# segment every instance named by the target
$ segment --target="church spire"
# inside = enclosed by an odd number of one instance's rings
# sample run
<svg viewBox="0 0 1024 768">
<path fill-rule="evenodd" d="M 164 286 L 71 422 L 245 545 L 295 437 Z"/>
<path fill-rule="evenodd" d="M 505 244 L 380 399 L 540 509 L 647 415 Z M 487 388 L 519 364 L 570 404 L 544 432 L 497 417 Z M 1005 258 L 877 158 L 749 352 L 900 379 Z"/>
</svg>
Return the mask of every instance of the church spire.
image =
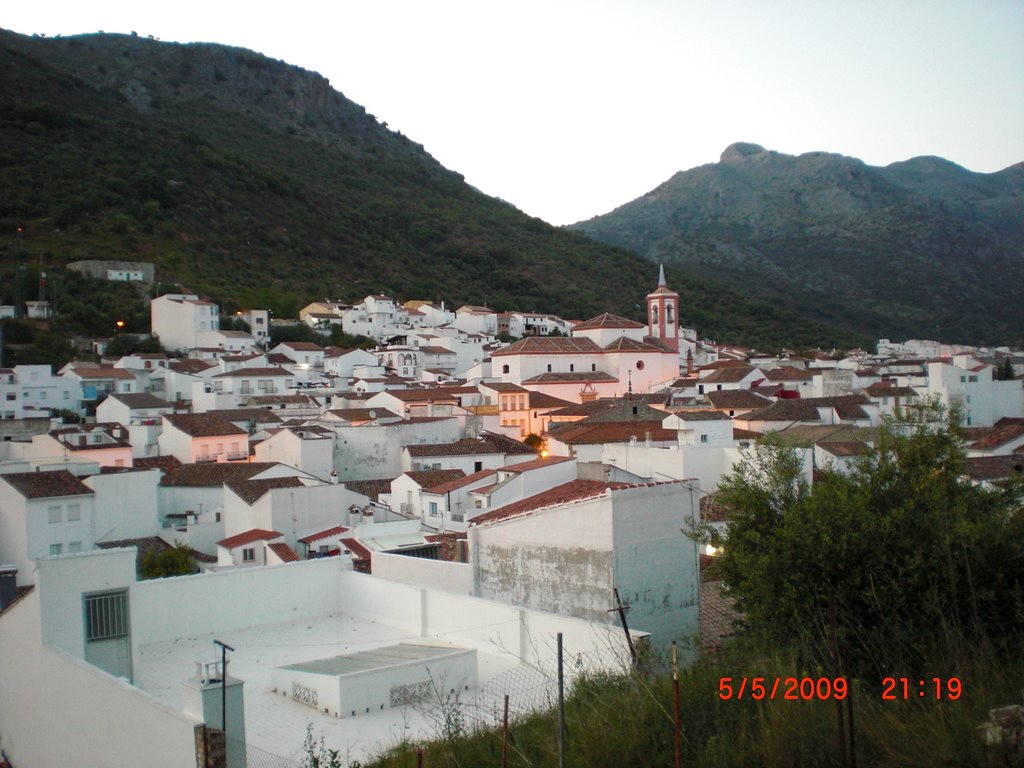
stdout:
<svg viewBox="0 0 1024 768">
<path fill-rule="evenodd" d="M 658 287 L 666 286 L 666 282 L 663 264 L 659 265 L 659 274 Z"/>
</svg>

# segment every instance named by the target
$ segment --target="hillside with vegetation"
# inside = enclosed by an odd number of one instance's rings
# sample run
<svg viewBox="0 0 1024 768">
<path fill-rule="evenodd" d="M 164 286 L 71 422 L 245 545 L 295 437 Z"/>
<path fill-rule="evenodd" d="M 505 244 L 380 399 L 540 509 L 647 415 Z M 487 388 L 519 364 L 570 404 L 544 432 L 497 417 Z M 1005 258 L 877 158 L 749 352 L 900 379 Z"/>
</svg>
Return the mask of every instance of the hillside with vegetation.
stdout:
<svg viewBox="0 0 1024 768">
<path fill-rule="evenodd" d="M 604 243 L 630 249 L 649 259 L 675 265 L 719 285 L 743 285 L 752 297 L 801 305 L 803 314 L 883 338 L 925 337 L 964 343 L 1022 343 L 1024 331 L 1024 162 L 991 174 L 975 173 L 939 157 L 919 157 L 880 168 L 856 159 L 822 151 L 789 156 L 752 144 L 729 145 L 718 162 L 678 173 L 651 192 L 610 212 L 570 227 Z"/>
<path fill-rule="evenodd" d="M 61 266 L 75 260 L 97 258 L 155 262 L 159 281 L 201 293 L 226 307 L 270 307 L 279 316 L 292 316 L 308 301 L 327 296 L 355 302 L 370 293 L 534 311 L 581 319 L 608 310 L 641 317 L 644 296 L 654 287 L 657 268 L 629 251 L 596 243 L 582 235 L 557 229 L 467 185 L 459 174 L 441 167 L 423 148 L 349 100 L 320 75 L 241 49 L 209 44 L 173 44 L 132 36 L 100 34 L 51 39 L 0 33 L 0 234 L 0 302 L 13 301 L 16 264 L 26 265 L 25 298 L 35 298 L 36 272 L 42 268 L 62 279 Z M 669 280 L 682 296 L 682 319 L 705 335 L 758 346 L 850 346 L 867 343 L 863 335 L 808 319 L 798 307 L 746 299 L 744 287 L 724 287 L 669 269 Z M 77 333 L 103 330 L 78 325 Z"/>
</svg>

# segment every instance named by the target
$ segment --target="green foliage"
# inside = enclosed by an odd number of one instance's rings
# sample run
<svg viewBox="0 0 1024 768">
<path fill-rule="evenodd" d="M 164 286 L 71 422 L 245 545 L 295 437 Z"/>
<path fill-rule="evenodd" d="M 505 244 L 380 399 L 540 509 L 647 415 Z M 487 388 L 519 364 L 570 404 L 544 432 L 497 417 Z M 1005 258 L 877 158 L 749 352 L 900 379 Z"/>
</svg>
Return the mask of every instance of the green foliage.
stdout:
<svg viewBox="0 0 1024 768">
<path fill-rule="evenodd" d="M 918 669 L 937 654 L 948 663 L 961 664 L 970 655 L 1007 643 L 1024 631 L 1024 514 L 1021 504 L 1023 484 L 1017 481 L 1005 489 L 989 490 L 963 480 L 964 448 L 952 414 L 942 421 L 925 425 L 885 424 L 873 449 L 847 474 L 826 469 L 812 488 L 801 478 L 798 453 L 770 441 L 758 446 L 720 485 L 719 500 L 730 512 L 729 530 L 719 567 L 745 615 L 749 630 L 782 646 L 791 646 L 812 663 L 827 665 L 831 670 L 879 676 L 884 670 Z"/>
<path fill-rule="evenodd" d="M 532 433 L 523 438 L 523 443 L 529 447 L 535 449 L 540 449 L 544 443 L 543 438 L 536 434 Z"/>
<path fill-rule="evenodd" d="M 2 234 L 27 224 L 23 251 L 30 263 L 44 253 L 47 268 L 94 257 L 154 261 L 161 281 L 242 306 L 268 308 L 279 318 L 294 317 L 310 296 L 334 295 L 353 302 L 380 291 L 458 303 L 491 303 L 499 310 L 526 308 L 583 319 L 607 310 L 639 318 L 657 271 L 648 260 L 530 218 L 504 202 L 484 196 L 426 154 L 421 146 L 386 129 L 311 73 L 309 92 L 324 95 L 301 124 L 291 121 L 297 105 L 281 103 L 283 78 L 298 76 L 282 64 L 253 54 L 240 63 L 234 50 L 210 46 L 205 52 L 223 82 L 200 81 L 185 46 L 96 35 L 84 46 L 71 39 L 31 39 L 0 32 L 0 47 L 7 56 L 0 86 L 0 189 L 0 265 L 19 261 L 19 244 Z M 778 300 L 754 301 L 741 292 L 679 270 L 669 272 L 669 282 L 680 292 L 682 318 L 705 335 L 768 349 L 806 345 L 867 346 L 868 338 L 809 319 L 811 313 Z M 98 326 L 108 336 L 110 315 L 125 311 L 112 294 L 87 305 L 70 286 L 63 293 L 71 327 Z M 151 112 L 140 112 L 118 92 L 124 79 L 138 79 L 153 98 Z M 148 325 L 125 317 L 130 332 L 144 332 Z M 82 72 L 92 73 L 95 87 L 81 88 Z M 253 101 L 253 76 L 264 96 Z M 42 133 L 29 133 L 28 122 L 42 125 Z"/>
<path fill-rule="evenodd" d="M 354 348 L 368 350 L 376 349 L 377 343 L 375 339 L 359 334 L 350 334 L 343 331 L 342 325 L 332 325 L 329 344 L 347 349 Z"/>
<path fill-rule="evenodd" d="M 150 335 L 141 337 L 131 334 L 118 333 L 112 337 L 106 347 L 106 354 L 110 356 L 123 356 L 138 353 L 156 353 L 163 352 L 158 337 Z"/>
<path fill-rule="evenodd" d="M 840 765 L 834 701 L 796 700 L 753 701 L 748 693 L 742 698 L 720 699 L 721 679 L 730 677 L 736 692 L 740 678 L 829 678 L 830 674 L 762 644 L 737 641 L 679 671 L 682 764 L 690 768 L 833 768 Z M 996 662 L 971 663 L 959 670 L 967 692 L 958 701 L 881 701 L 881 678 L 857 680 L 852 685 L 856 732 L 857 765 L 863 768 L 920 768 L 985 765 L 986 753 L 976 727 L 988 718 L 988 709 L 1019 700 L 1019 679 L 1024 670 L 1021 654 Z M 589 675 L 576 680 L 566 698 L 566 764 L 567 768 L 612 768 L 673 765 L 673 695 L 671 674 Z M 435 768 L 499 765 L 503 737 L 500 729 L 474 729 L 448 740 L 440 723 L 436 740 L 426 743 L 403 743 L 367 765 L 376 768 L 408 768 L 417 764 L 418 751 L 425 751 L 423 764 Z M 554 768 L 559 765 L 557 749 L 557 711 L 552 710 L 512 720 L 508 740 L 508 765 L 512 768 Z M 517 691 L 509 691 L 514 708 Z"/>
<path fill-rule="evenodd" d="M 296 323 L 298 324 L 286 325 L 275 324 L 271 326 L 270 333 L 270 343 L 272 347 L 284 342 L 311 342 L 319 344 L 323 343 L 323 337 L 310 327 L 304 323 Z"/>
<path fill-rule="evenodd" d="M 1015 377 L 1015 371 L 1013 365 L 1009 356 L 1005 356 L 996 367 L 996 369 L 993 374 L 993 378 L 996 380 L 1003 381 L 1013 380 Z"/>
<path fill-rule="evenodd" d="M 199 571 L 191 549 L 187 545 L 181 544 L 173 548 L 159 552 L 150 553 L 143 558 L 140 567 L 142 579 L 152 579 L 194 574 Z"/>
</svg>

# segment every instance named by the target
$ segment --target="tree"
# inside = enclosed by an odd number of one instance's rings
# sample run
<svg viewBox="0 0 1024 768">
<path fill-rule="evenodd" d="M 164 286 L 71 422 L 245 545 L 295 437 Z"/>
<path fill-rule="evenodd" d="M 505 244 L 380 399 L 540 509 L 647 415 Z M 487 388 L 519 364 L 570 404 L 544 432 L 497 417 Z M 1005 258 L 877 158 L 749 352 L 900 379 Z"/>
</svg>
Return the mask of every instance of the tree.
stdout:
<svg viewBox="0 0 1024 768">
<path fill-rule="evenodd" d="M 811 487 L 801 473 L 801 454 L 772 440 L 757 446 L 722 483 L 717 501 L 729 510 L 730 524 L 719 567 L 746 617 L 747 628 L 777 644 L 793 645 L 810 662 L 827 664 L 838 671 L 877 675 L 882 671 L 922 669 L 928 658 L 963 659 L 983 648 L 992 648 L 1024 632 L 1024 517 L 1021 481 L 995 491 L 972 484 L 963 478 L 964 452 L 953 412 L 938 423 L 914 426 L 892 423 L 884 425 L 872 450 L 848 473 L 826 469 Z"/>
<path fill-rule="evenodd" d="M 1001 362 L 997 365 L 993 375 L 993 379 L 1001 381 L 1006 381 L 1015 379 L 1015 371 L 1009 355 L 1002 358 Z"/>
<path fill-rule="evenodd" d="M 141 575 L 143 579 L 163 578 L 198 573 L 198 568 L 192 551 L 186 544 L 179 544 L 173 548 L 158 552 L 149 553 L 143 559 L 141 565 Z"/>
</svg>

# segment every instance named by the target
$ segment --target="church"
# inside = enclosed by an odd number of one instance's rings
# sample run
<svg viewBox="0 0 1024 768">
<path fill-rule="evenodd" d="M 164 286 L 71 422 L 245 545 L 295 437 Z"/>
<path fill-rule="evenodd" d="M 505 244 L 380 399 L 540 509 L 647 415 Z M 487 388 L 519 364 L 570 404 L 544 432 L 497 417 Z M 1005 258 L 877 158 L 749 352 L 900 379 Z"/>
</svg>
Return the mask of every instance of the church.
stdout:
<svg viewBox="0 0 1024 768">
<path fill-rule="evenodd" d="M 586 402 L 597 398 L 622 396 L 630 390 L 638 394 L 659 391 L 677 378 L 680 370 L 679 295 L 667 287 L 662 266 L 657 288 L 647 296 L 647 325 L 608 312 L 575 326 L 570 337 L 530 337 L 522 339 L 492 354 L 492 375 L 504 382 L 516 384 L 529 390 L 541 392 L 572 402 Z"/>
</svg>

